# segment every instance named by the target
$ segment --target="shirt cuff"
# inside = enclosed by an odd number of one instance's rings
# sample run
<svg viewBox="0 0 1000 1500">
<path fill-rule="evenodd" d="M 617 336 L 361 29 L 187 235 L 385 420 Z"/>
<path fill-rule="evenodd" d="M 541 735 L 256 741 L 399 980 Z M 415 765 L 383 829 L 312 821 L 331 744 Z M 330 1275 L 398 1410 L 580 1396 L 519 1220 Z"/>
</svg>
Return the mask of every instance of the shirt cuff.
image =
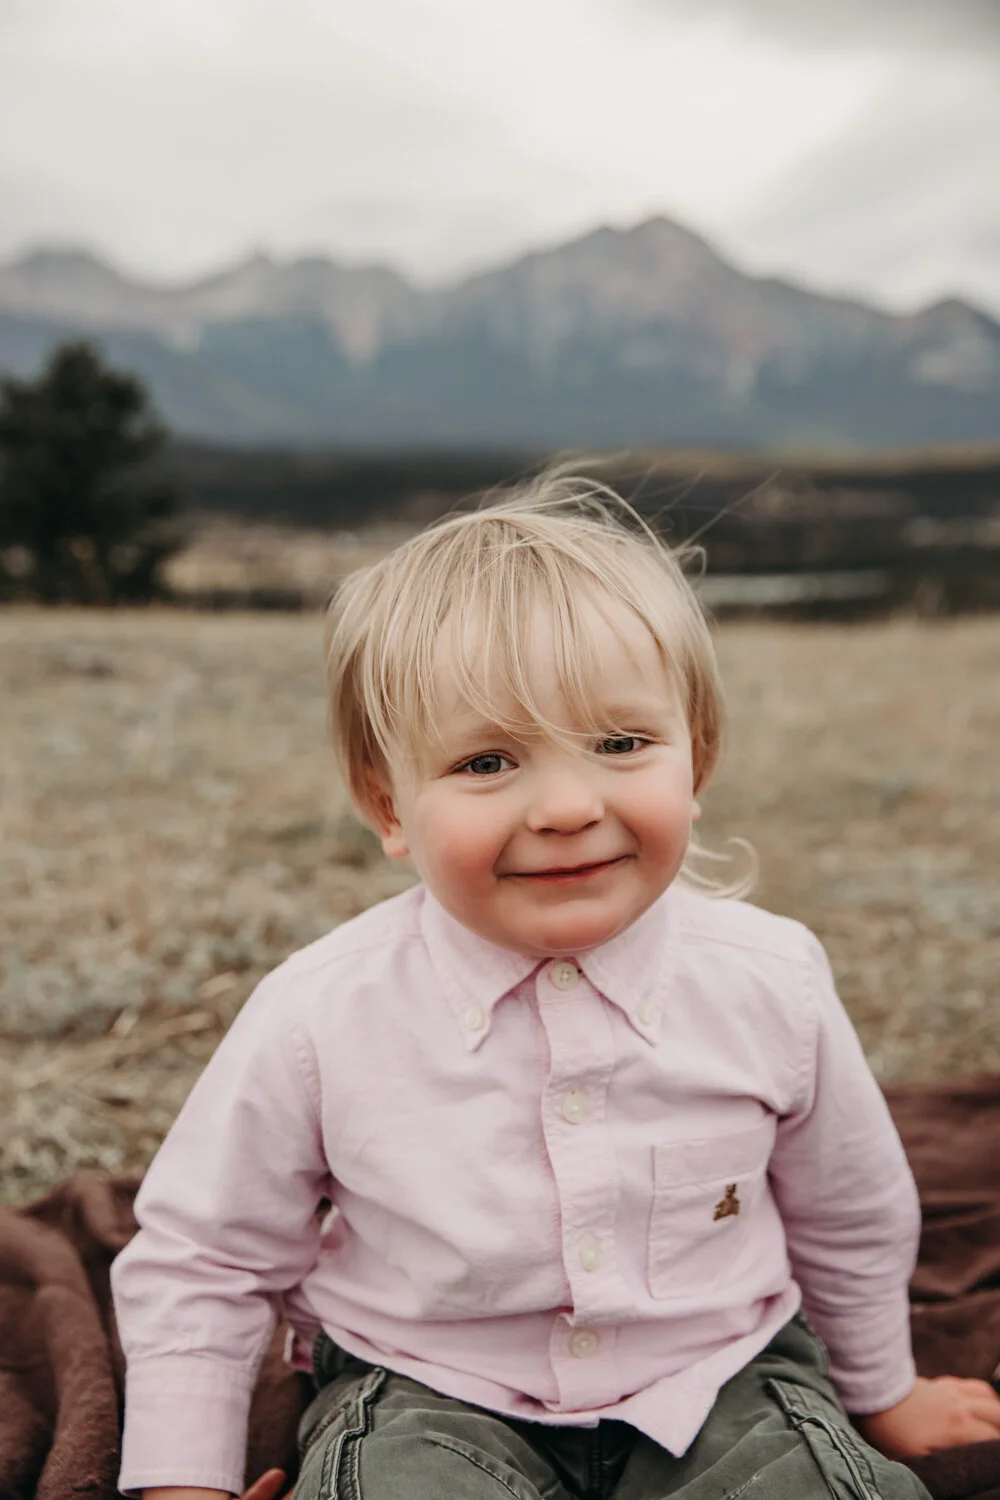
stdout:
<svg viewBox="0 0 1000 1500">
<path fill-rule="evenodd" d="M 827 1346 L 830 1358 L 831 1376 L 846 1410 L 854 1415 L 866 1415 L 889 1408 L 907 1395 L 915 1382 L 916 1372 L 910 1339 L 908 1302 L 898 1304 L 881 1312 L 859 1311 L 849 1318 L 808 1315 Z"/>
<path fill-rule="evenodd" d="M 243 1492 L 248 1415 L 255 1374 L 199 1355 L 172 1355 L 129 1361 L 126 1379 L 125 1423 L 119 1489 L 126 1494 L 155 1486 L 195 1487 L 225 1490 L 237 1496 Z"/>
</svg>

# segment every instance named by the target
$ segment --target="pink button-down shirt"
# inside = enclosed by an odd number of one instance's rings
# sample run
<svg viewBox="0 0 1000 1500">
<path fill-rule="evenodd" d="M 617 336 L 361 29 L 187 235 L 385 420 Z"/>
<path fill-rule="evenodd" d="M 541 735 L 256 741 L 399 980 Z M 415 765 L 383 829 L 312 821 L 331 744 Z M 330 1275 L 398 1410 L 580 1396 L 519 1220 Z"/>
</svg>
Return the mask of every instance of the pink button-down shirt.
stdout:
<svg viewBox="0 0 1000 1500">
<path fill-rule="evenodd" d="M 592 1426 L 600 1418 L 624 1419 L 678 1455 L 692 1442 L 722 1383 L 747 1364 L 803 1301 L 830 1350 L 833 1375 L 850 1410 L 878 1410 L 903 1398 L 913 1381 L 906 1298 L 919 1225 L 915 1190 L 899 1141 L 836 993 L 821 945 L 800 925 L 737 902 L 710 900 L 675 886 L 621 937 L 576 959 L 541 963 L 492 946 L 459 926 L 421 886 L 371 910 L 289 959 L 260 985 L 210 1062 L 150 1170 L 136 1204 L 141 1231 L 114 1264 L 115 1301 L 129 1368 L 122 1488 L 174 1484 L 241 1490 L 248 1401 L 281 1298 L 301 1361 L 320 1327 L 346 1350 L 452 1395 L 521 1419 Z"/>
</svg>

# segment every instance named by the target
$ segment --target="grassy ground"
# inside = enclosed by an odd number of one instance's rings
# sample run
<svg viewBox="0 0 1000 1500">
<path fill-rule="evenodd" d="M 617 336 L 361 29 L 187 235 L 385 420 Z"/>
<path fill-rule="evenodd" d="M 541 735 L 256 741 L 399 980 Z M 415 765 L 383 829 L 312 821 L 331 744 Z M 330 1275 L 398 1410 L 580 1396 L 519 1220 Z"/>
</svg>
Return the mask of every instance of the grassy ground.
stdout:
<svg viewBox="0 0 1000 1500">
<path fill-rule="evenodd" d="M 145 613 L 110 615 L 9 610 L 0 615 L 4 733 L 0 750 L 0 1018 L 0 1198 L 24 1199 L 77 1167 L 141 1170 L 215 1043 L 256 980 L 290 951 L 407 883 L 347 813 L 324 743 L 320 632 L 316 618 Z M 921 1078 L 1000 1066 L 1000 754 L 1000 619 L 930 625 L 902 621 L 861 627 L 726 625 L 717 636 L 731 703 L 731 741 L 725 764 L 705 803 L 704 840 L 718 848 L 732 834 L 754 843 L 762 869 L 755 900 L 809 922 L 828 944 L 842 992 L 880 1078 Z"/>
</svg>

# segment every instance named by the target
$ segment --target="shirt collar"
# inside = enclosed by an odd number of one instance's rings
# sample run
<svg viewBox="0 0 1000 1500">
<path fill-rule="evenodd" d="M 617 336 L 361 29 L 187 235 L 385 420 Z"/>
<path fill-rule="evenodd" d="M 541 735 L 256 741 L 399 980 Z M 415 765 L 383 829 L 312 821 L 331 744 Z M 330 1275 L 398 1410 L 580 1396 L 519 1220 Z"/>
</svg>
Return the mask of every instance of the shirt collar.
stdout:
<svg viewBox="0 0 1000 1500">
<path fill-rule="evenodd" d="M 422 931 L 432 966 L 462 1033 L 467 1049 L 471 1051 L 481 1043 L 490 1028 L 493 1012 L 498 1001 L 525 980 L 539 965 L 540 960 L 498 946 L 470 931 L 449 914 L 425 886 L 421 918 Z"/>
<path fill-rule="evenodd" d="M 429 957 L 469 1052 L 478 1047 L 489 1032 L 497 1003 L 525 980 L 545 962 L 501 947 L 471 932 L 448 913 L 425 886 L 420 922 Z M 590 983 L 625 1015 L 635 1031 L 652 1044 L 658 1040 L 664 1010 L 660 997 L 677 944 L 670 939 L 677 926 L 676 900 L 669 889 L 628 929 L 600 947 L 574 958 Z"/>
<path fill-rule="evenodd" d="M 597 990 L 625 1014 L 633 1029 L 652 1045 L 658 1040 L 663 1020 L 663 997 L 677 954 L 678 906 L 677 894 L 671 887 L 627 929 L 604 944 L 582 955 L 576 960 L 586 977 Z"/>
</svg>

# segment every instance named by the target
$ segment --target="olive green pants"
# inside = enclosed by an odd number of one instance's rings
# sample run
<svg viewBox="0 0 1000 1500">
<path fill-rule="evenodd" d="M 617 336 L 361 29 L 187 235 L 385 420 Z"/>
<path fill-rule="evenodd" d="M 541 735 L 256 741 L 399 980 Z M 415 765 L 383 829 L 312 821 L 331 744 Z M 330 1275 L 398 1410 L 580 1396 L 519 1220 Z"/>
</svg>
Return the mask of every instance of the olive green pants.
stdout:
<svg viewBox="0 0 1000 1500">
<path fill-rule="evenodd" d="M 802 1318 L 793 1318 L 758 1356 L 723 1387 L 703 1427 L 687 1453 L 678 1459 L 624 1422 L 603 1421 L 595 1428 L 554 1427 L 512 1420 L 437 1393 L 416 1381 L 352 1359 L 321 1334 L 316 1351 L 317 1397 L 303 1417 L 300 1433 L 303 1460 L 294 1500 L 568 1500 L 776 1500 L 929 1500 L 925 1487 L 906 1467 L 889 1461 L 865 1444 L 850 1424 L 829 1379 L 826 1351 Z"/>
</svg>

